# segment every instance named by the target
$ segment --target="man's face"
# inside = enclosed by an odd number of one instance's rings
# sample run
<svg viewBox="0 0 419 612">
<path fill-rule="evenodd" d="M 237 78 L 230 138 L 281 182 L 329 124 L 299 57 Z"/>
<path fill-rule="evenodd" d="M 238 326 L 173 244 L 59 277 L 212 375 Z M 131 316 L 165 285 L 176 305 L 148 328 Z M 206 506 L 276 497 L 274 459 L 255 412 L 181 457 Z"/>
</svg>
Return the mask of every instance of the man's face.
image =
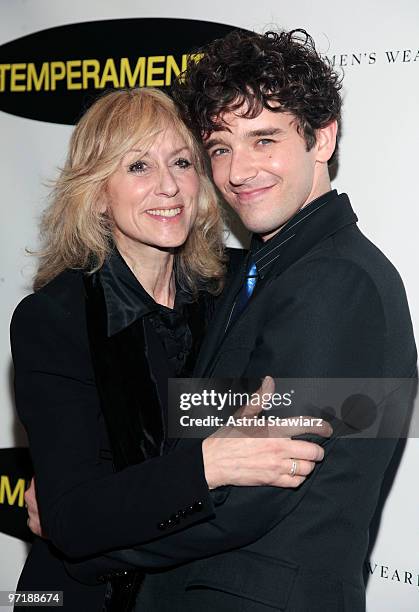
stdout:
<svg viewBox="0 0 419 612">
<path fill-rule="evenodd" d="M 330 189 L 327 167 L 327 161 L 333 150 L 325 156 L 323 150 L 319 157 L 319 142 L 308 152 L 306 142 L 298 132 L 295 117 L 289 113 L 278 113 L 265 109 L 255 118 L 246 118 L 241 116 L 240 109 L 234 113 L 228 112 L 221 116 L 228 129 L 212 132 L 203 139 L 209 154 L 215 183 L 230 206 L 237 212 L 245 226 L 251 231 L 259 234 L 265 240 L 272 236 L 301 208 Z"/>
</svg>

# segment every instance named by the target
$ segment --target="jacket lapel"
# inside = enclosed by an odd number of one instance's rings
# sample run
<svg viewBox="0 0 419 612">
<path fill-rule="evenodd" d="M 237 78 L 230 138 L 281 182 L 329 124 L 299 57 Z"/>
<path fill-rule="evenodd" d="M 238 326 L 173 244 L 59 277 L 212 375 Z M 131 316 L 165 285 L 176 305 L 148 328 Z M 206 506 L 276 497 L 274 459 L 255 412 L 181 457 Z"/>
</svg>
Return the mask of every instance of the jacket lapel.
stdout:
<svg viewBox="0 0 419 612">
<path fill-rule="evenodd" d="M 218 351 L 219 345 L 223 342 L 227 325 L 237 294 L 241 287 L 244 277 L 246 260 L 244 251 L 240 250 L 239 257 L 232 264 L 227 278 L 225 288 L 216 305 L 213 316 L 210 321 L 201 347 L 195 367 L 194 372 L 194 377 L 204 377 L 210 365 Z"/>
<path fill-rule="evenodd" d="M 118 471 L 128 465 L 141 462 L 151 457 L 162 454 L 164 441 L 164 418 L 146 355 L 146 345 L 143 319 L 138 320 L 122 331 L 108 337 L 106 307 L 103 291 L 98 274 L 84 276 L 86 299 L 86 315 L 91 354 L 98 391 L 111 445 L 115 467 Z"/>
<path fill-rule="evenodd" d="M 285 240 L 282 246 L 275 253 L 275 260 L 272 271 L 265 277 L 258 281 L 253 295 L 240 318 L 250 317 L 263 297 L 263 290 L 277 277 L 322 241 L 349 225 L 353 225 L 358 221 L 346 194 L 340 194 L 311 217 L 310 222 L 302 226 L 291 239 Z M 238 292 L 244 280 L 246 259 L 242 258 L 240 266 L 233 266 L 228 282 L 208 330 L 207 335 L 203 343 L 194 373 L 195 377 L 208 377 L 212 375 L 213 369 L 223 345 L 234 333 L 236 322 L 225 332 L 232 309 Z"/>
<path fill-rule="evenodd" d="M 288 240 L 285 239 L 283 245 L 276 250 L 273 265 L 272 273 L 268 273 L 268 277 L 275 278 L 308 253 L 319 244 L 348 225 L 354 225 L 358 220 L 350 204 L 349 199 L 346 194 L 341 194 L 329 202 L 320 210 L 313 214 L 309 221 L 296 230 L 292 226 L 287 231 L 292 238 Z M 264 282 L 256 284 L 256 292 L 263 288 Z M 287 237 L 285 233 L 284 238 Z"/>
</svg>

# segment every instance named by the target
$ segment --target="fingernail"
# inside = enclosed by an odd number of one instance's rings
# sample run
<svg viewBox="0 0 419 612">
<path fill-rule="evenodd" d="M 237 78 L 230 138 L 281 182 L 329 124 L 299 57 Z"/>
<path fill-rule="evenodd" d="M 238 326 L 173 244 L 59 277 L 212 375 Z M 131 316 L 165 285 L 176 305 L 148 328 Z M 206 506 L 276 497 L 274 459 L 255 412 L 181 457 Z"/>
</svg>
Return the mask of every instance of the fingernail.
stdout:
<svg viewBox="0 0 419 612">
<path fill-rule="evenodd" d="M 263 378 L 262 385 L 261 384 L 263 390 L 264 389 L 269 385 L 270 379 L 272 377 L 268 376 L 266 376 Z"/>
</svg>

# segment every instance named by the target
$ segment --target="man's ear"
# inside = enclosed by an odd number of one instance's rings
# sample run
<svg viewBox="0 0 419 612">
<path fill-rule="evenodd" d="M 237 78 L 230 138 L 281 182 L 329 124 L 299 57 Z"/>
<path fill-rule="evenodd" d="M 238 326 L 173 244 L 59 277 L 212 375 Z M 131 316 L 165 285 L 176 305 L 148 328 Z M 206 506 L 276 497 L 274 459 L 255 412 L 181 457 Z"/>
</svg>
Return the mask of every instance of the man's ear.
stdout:
<svg viewBox="0 0 419 612">
<path fill-rule="evenodd" d="M 316 130 L 316 143 L 317 153 L 316 157 L 317 161 L 325 163 L 331 158 L 336 147 L 337 129 L 337 122 L 338 121 L 334 120 L 324 127 Z"/>
</svg>

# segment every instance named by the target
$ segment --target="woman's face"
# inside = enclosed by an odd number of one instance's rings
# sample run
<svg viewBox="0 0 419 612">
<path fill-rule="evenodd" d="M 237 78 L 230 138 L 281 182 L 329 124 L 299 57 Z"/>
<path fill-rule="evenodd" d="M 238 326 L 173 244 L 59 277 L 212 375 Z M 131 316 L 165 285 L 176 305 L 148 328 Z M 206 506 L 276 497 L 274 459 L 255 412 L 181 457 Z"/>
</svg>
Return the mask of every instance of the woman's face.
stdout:
<svg viewBox="0 0 419 612">
<path fill-rule="evenodd" d="M 145 155 L 134 149 L 128 152 L 123 158 L 118 169 L 110 178 L 107 185 L 107 211 L 114 221 L 114 239 L 117 245 L 125 250 L 143 245 L 160 248 L 171 248 L 180 246 L 186 241 L 197 215 L 199 184 L 199 177 L 192 163 L 191 152 L 182 138 L 170 127 L 159 134 L 151 147 Z"/>
</svg>

